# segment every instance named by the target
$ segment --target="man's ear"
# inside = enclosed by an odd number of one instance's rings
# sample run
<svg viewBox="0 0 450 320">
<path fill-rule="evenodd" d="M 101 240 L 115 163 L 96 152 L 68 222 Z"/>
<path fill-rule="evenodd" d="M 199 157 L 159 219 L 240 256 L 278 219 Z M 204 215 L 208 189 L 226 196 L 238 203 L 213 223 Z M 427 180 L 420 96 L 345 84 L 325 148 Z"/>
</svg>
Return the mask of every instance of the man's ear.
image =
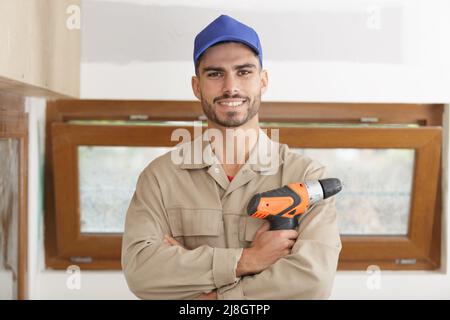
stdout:
<svg viewBox="0 0 450 320">
<path fill-rule="evenodd" d="M 261 94 L 263 94 L 267 91 L 268 85 L 268 75 L 267 70 L 262 70 L 261 73 Z"/>
<path fill-rule="evenodd" d="M 200 88 L 199 83 L 199 78 L 196 76 L 192 76 L 191 83 L 193 92 L 196 97 L 200 100 L 201 100 Z"/>
</svg>

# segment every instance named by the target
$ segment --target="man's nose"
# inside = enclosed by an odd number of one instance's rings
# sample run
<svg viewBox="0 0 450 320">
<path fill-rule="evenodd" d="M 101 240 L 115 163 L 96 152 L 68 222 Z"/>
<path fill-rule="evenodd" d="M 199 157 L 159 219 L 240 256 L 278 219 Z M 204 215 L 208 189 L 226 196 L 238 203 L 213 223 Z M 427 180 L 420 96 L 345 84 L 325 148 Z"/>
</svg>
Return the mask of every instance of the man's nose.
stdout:
<svg viewBox="0 0 450 320">
<path fill-rule="evenodd" d="M 232 95 L 238 93 L 240 90 L 239 86 L 239 82 L 234 75 L 225 75 L 223 83 L 223 93 L 226 93 Z"/>
</svg>

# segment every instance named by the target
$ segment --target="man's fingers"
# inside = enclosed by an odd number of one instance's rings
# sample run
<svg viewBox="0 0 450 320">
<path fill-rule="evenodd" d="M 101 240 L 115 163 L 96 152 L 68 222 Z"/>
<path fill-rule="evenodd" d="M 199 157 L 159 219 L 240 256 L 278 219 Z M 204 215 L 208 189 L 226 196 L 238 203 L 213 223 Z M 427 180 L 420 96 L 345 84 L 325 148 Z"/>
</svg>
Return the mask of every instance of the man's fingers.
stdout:
<svg viewBox="0 0 450 320">
<path fill-rule="evenodd" d="M 264 221 L 264 222 L 258 229 L 255 235 L 255 237 L 257 237 L 262 233 L 268 231 L 270 227 L 270 225 L 268 221 Z"/>
<path fill-rule="evenodd" d="M 294 245 L 296 241 L 292 240 L 289 240 L 288 247 L 288 248 L 292 248 Z"/>
<path fill-rule="evenodd" d="M 170 236 L 166 235 L 165 238 L 170 245 L 180 245 L 180 243 L 176 240 Z"/>
<path fill-rule="evenodd" d="M 298 233 L 296 230 L 275 230 L 273 231 L 272 231 L 277 237 L 286 239 L 295 240 L 297 239 L 299 234 Z"/>
<path fill-rule="evenodd" d="M 175 246 L 175 245 L 183 247 L 183 245 L 176 240 L 170 236 L 169 235 L 165 235 L 163 241 L 167 244 L 171 246 Z"/>
<path fill-rule="evenodd" d="M 217 300 L 217 293 L 215 289 L 214 291 L 213 291 L 209 293 L 204 293 L 198 296 L 195 300 Z"/>
<path fill-rule="evenodd" d="M 299 235 L 297 231 L 295 230 L 283 230 L 285 236 L 289 239 L 297 239 L 298 235 Z"/>
</svg>

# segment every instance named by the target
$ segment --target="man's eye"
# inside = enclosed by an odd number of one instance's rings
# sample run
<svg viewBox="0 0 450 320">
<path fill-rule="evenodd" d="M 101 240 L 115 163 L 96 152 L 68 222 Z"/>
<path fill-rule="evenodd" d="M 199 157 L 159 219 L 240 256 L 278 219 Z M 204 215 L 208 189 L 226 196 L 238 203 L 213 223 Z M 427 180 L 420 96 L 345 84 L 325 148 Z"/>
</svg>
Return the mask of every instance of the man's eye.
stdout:
<svg viewBox="0 0 450 320">
<path fill-rule="evenodd" d="M 213 77 L 211 78 L 218 77 L 221 75 L 219 72 L 218 72 L 211 72 L 213 73 L 209 73 L 208 76 L 209 77 Z"/>
<path fill-rule="evenodd" d="M 251 71 L 247 70 L 240 70 L 239 73 L 239 75 L 247 75 L 251 73 Z"/>
</svg>

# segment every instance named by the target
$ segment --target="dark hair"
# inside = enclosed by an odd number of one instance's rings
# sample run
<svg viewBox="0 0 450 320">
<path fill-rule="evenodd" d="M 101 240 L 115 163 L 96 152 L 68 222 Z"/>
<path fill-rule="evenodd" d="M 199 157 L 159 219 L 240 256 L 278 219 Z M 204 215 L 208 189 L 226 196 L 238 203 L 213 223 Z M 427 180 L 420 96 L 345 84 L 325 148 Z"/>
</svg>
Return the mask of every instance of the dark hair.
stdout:
<svg viewBox="0 0 450 320">
<path fill-rule="evenodd" d="M 203 57 L 204 53 L 208 50 L 206 49 L 199 57 L 195 65 L 195 72 L 196 76 L 199 76 L 199 70 L 198 70 L 200 62 Z M 223 42 L 219 42 L 209 47 L 208 48 L 208 49 L 217 45 L 227 43 L 238 43 L 243 44 L 243 43 L 235 41 L 221 41 Z M 247 46 L 254 54 L 257 58 L 258 56 L 258 54 L 251 48 Z M 258 57 L 259 64 L 261 69 L 262 69 L 261 61 L 260 61 Z"/>
</svg>

